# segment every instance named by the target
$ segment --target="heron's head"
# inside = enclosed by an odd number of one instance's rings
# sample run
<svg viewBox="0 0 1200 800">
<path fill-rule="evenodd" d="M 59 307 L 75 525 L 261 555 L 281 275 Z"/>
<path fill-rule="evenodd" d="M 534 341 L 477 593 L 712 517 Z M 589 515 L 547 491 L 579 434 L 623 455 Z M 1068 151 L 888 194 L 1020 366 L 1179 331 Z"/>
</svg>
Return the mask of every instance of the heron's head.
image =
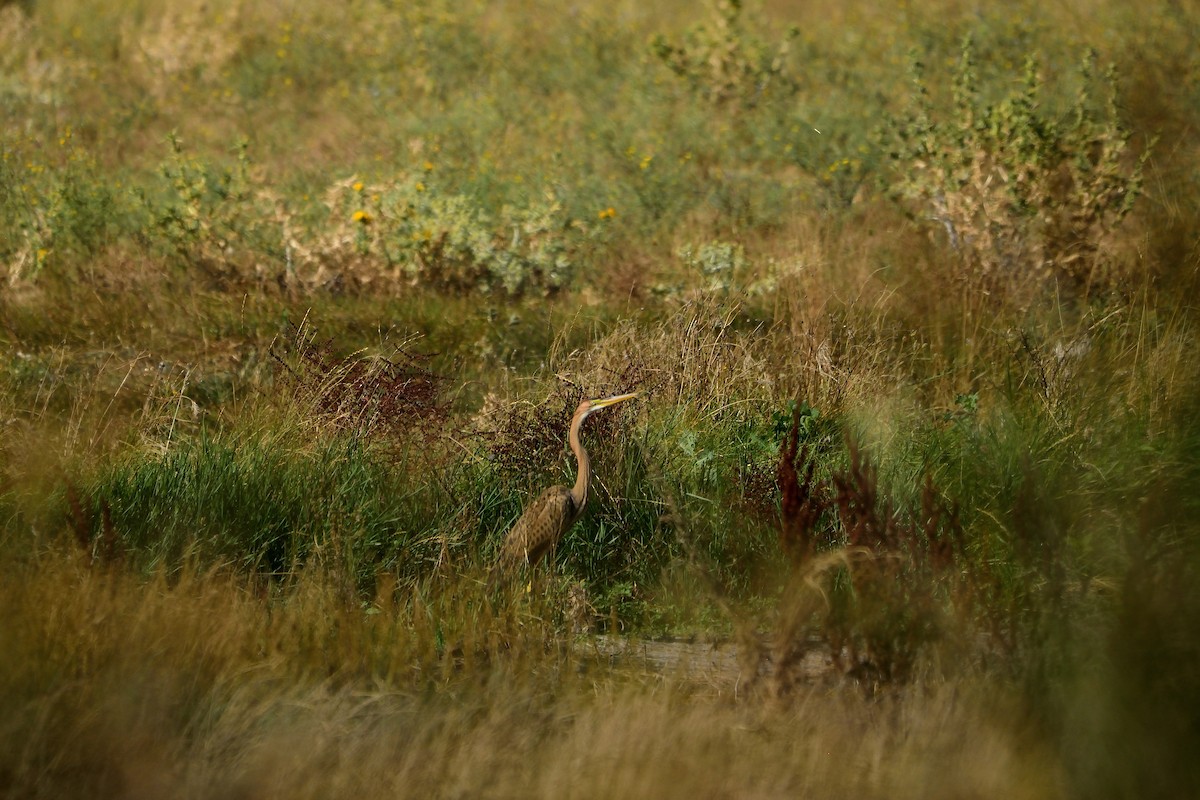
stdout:
<svg viewBox="0 0 1200 800">
<path fill-rule="evenodd" d="M 639 392 L 632 392 L 599 399 L 585 400 L 581 402 L 576 412 L 576 416 L 581 420 L 590 414 L 600 409 L 623 402 L 638 396 Z"/>
</svg>

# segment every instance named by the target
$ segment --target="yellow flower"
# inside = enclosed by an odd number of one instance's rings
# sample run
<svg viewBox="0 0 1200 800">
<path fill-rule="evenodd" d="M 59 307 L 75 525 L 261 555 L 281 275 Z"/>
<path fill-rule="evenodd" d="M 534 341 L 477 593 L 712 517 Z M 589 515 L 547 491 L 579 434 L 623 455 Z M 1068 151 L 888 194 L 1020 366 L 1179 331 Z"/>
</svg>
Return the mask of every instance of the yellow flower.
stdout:
<svg viewBox="0 0 1200 800">
<path fill-rule="evenodd" d="M 418 192 L 422 192 L 426 189 L 425 185 L 421 182 L 417 182 L 415 185 L 415 190 Z"/>
<path fill-rule="evenodd" d="M 353 221 L 363 224 L 369 224 L 371 221 L 371 217 L 365 210 L 356 210 L 352 217 Z"/>
<path fill-rule="evenodd" d="M 647 155 L 642 158 L 639 167 L 643 170 L 647 169 L 650 165 L 653 159 L 653 155 Z"/>
<path fill-rule="evenodd" d="M 364 187 L 363 181 L 357 181 L 352 185 L 352 189 L 356 192 L 361 192 Z"/>
<path fill-rule="evenodd" d="M 600 211 L 598 215 L 599 219 L 606 219 L 614 217 L 616 213 L 614 208 L 610 206 Z"/>
<path fill-rule="evenodd" d="M 434 169 L 434 164 L 428 160 L 423 163 L 423 169 L 426 171 L 430 171 Z"/>
</svg>

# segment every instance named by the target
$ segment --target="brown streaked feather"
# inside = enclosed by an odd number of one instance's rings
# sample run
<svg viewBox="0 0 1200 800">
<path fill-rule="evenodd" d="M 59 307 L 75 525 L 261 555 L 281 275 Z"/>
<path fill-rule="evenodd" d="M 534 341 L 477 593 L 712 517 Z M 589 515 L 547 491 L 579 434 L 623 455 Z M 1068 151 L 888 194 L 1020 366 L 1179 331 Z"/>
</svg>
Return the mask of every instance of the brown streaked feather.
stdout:
<svg viewBox="0 0 1200 800">
<path fill-rule="evenodd" d="M 496 568 L 503 573 L 511 574 L 524 564 L 535 565 L 553 549 L 576 520 L 581 509 L 577 508 L 568 488 L 563 486 L 554 486 L 543 492 L 527 509 L 508 532 L 502 545 Z"/>
</svg>

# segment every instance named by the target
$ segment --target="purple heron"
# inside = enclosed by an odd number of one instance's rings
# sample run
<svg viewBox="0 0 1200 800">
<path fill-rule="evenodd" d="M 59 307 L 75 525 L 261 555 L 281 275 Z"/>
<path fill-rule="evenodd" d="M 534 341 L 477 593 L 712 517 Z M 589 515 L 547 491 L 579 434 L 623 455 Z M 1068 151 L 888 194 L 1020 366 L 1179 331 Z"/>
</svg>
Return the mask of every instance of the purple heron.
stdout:
<svg viewBox="0 0 1200 800">
<path fill-rule="evenodd" d="M 584 400 L 577 408 L 571 421 L 567 442 L 578 460 L 578 474 L 573 487 L 553 486 L 543 492 L 525 511 L 505 536 L 492 576 L 492 583 L 505 576 L 511 576 L 522 564 L 535 565 L 556 547 L 558 543 L 580 516 L 587 499 L 591 475 L 589 457 L 580 440 L 580 430 L 584 421 L 591 413 L 638 396 L 636 392 L 599 399 Z"/>
</svg>

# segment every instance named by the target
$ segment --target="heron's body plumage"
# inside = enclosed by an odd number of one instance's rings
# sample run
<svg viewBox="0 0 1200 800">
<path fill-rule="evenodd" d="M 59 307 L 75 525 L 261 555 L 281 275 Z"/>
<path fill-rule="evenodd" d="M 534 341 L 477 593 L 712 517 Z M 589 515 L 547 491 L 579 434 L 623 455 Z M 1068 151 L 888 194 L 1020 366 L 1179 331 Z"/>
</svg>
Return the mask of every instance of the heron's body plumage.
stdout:
<svg viewBox="0 0 1200 800">
<path fill-rule="evenodd" d="M 508 574 L 526 564 L 533 565 L 551 553 L 557 544 L 582 513 L 582 504 L 576 504 L 567 486 L 553 486 L 542 493 L 526 510 L 513 526 L 506 537 L 499 555 L 497 567 Z"/>
<path fill-rule="evenodd" d="M 554 486 L 544 491 L 525 511 L 505 536 L 492 575 L 492 582 L 512 575 L 523 566 L 533 566 L 553 551 L 561 539 L 580 517 L 587 500 L 591 474 L 589 457 L 579 438 L 581 426 L 589 414 L 597 410 L 634 397 L 635 393 L 594 400 L 586 400 L 581 403 L 572 418 L 567 440 L 578 461 L 578 473 L 574 487 Z"/>
</svg>

